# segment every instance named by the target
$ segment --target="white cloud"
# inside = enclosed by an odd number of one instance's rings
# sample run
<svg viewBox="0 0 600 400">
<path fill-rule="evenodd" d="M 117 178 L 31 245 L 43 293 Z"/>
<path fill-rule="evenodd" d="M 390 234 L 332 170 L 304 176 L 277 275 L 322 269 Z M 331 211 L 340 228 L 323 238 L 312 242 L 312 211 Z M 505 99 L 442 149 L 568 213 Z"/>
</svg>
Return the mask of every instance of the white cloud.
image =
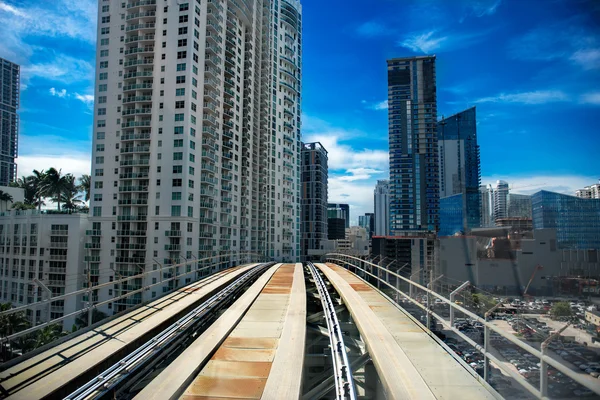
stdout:
<svg viewBox="0 0 600 400">
<path fill-rule="evenodd" d="M 350 217 L 351 225 L 358 225 L 358 216 L 363 215 L 368 212 L 373 212 L 374 206 L 374 200 L 373 195 L 376 183 L 376 179 L 367 181 L 353 182 L 345 181 L 334 175 L 329 177 L 328 184 L 328 201 L 334 203 L 347 203 L 350 207 Z"/>
<path fill-rule="evenodd" d="M 2 2 L 0 2 L 0 10 L 7 12 L 16 16 L 22 17 L 26 17 L 26 14 L 14 7 L 8 4 L 6 4 Z"/>
<path fill-rule="evenodd" d="M 71 173 L 77 177 L 81 176 L 83 174 L 90 174 L 91 168 L 91 160 L 89 154 L 67 153 L 66 151 L 64 155 L 34 155 L 19 156 L 17 160 L 18 176 L 23 176 L 30 175 L 34 169 L 39 171 L 53 167 L 57 169 L 62 169 L 62 173 Z"/>
<path fill-rule="evenodd" d="M 419 33 L 413 33 L 408 35 L 401 41 L 397 43 L 398 46 L 407 48 L 417 53 L 423 53 L 427 54 L 436 51 L 443 51 L 454 50 L 460 48 L 467 47 L 482 40 L 491 30 L 482 31 L 474 33 L 442 33 L 435 29 Z"/>
<path fill-rule="evenodd" d="M 67 92 L 66 89 L 64 89 L 57 91 L 53 86 L 49 91 L 52 96 L 63 98 L 67 96 Z"/>
<path fill-rule="evenodd" d="M 565 93 L 559 90 L 540 90 L 536 91 L 516 93 L 509 94 L 503 93 L 493 96 L 481 98 L 474 101 L 476 103 L 484 103 L 488 102 L 507 103 L 534 104 L 541 104 L 553 102 L 562 102 L 570 100 L 569 96 Z"/>
<path fill-rule="evenodd" d="M 584 104 L 589 104 L 600 105 L 600 92 L 588 92 L 590 93 L 583 94 L 580 98 L 580 102 Z"/>
<path fill-rule="evenodd" d="M 503 0 L 470 0 L 468 4 L 470 8 L 472 13 L 477 17 L 489 16 L 495 14 L 502 1 Z"/>
<path fill-rule="evenodd" d="M 94 95 L 86 94 L 87 95 L 82 95 L 78 93 L 75 93 L 75 98 L 80 101 L 81 101 L 87 105 L 91 106 L 92 104 L 93 106 L 94 99 Z"/>
<path fill-rule="evenodd" d="M 387 110 L 388 108 L 388 100 L 385 100 L 383 101 L 369 105 L 368 108 L 375 110 Z"/>
<path fill-rule="evenodd" d="M 566 175 L 547 175 L 541 174 L 530 176 L 521 176 L 517 175 L 511 176 L 505 176 L 495 175 L 487 177 L 482 177 L 482 185 L 492 184 L 493 187 L 497 180 L 503 180 L 509 183 L 511 189 L 511 193 L 526 194 L 530 195 L 539 191 L 544 190 L 571 195 L 575 195 L 575 191 L 589 185 L 596 183 L 598 180 L 598 176 Z"/>
<path fill-rule="evenodd" d="M 84 81 L 89 81 L 93 79 L 94 67 L 89 62 L 62 54 L 58 54 L 46 61 L 47 62 L 29 64 L 22 67 L 21 72 L 24 79 L 28 80 L 35 77 L 46 79 L 67 84 Z"/>
<path fill-rule="evenodd" d="M 401 47 L 405 47 L 410 49 L 415 52 L 429 53 L 438 49 L 441 48 L 442 43 L 443 43 L 449 39 L 445 36 L 441 36 L 435 37 L 437 32 L 434 30 L 427 32 L 418 34 L 414 34 L 409 36 L 399 44 Z"/>
<path fill-rule="evenodd" d="M 352 182 L 360 180 L 366 180 L 370 179 L 374 175 L 379 175 L 384 173 L 386 171 L 368 168 L 360 168 L 355 168 L 347 170 L 346 173 L 351 175 L 345 175 L 338 178 L 341 181 L 348 182 Z"/>
<path fill-rule="evenodd" d="M 583 68 L 587 70 L 600 68 L 600 49 L 596 48 L 589 48 L 585 49 L 581 49 L 576 51 L 571 55 L 570 59 L 574 62 L 578 64 Z"/>
</svg>

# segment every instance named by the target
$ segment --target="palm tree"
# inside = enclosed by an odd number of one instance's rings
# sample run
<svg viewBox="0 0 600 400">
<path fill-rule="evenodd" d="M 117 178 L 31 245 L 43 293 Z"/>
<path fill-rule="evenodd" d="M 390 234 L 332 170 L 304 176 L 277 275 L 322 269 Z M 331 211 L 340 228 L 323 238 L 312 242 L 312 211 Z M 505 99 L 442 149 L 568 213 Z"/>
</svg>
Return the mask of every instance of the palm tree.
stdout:
<svg viewBox="0 0 600 400">
<path fill-rule="evenodd" d="M 60 211 L 61 196 L 65 190 L 69 187 L 69 178 L 67 178 L 67 175 L 62 175 L 61 172 L 63 170 L 57 170 L 54 168 L 50 168 L 45 174 L 43 179 L 39 187 L 38 192 L 39 196 L 47 197 L 51 197 L 57 204 L 57 210 Z"/>
<path fill-rule="evenodd" d="M 79 179 L 79 189 L 84 192 L 85 196 L 84 197 L 84 201 L 87 201 L 86 202 L 90 200 L 90 192 L 91 176 L 87 174 L 83 174 Z"/>
<path fill-rule="evenodd" d="M 13 202 L 13 198 L 12 195 L 1 190 L 0 191 L 0 211 L 4 211 L 2 209 L 2 205 L 6 204 L 8 202 Z M 4 207 L 7 209 L 8 209 L 8 207 Z"/>
<path fill-rule="evenodd" d="M 80 189 L 79 185 L 76 185 L 74 176 L 70 174 L 64 175 L 65 181 L 65 186 L 63 191 L 58 198 L 54 196 L 53 201 L 59 201 L 63 203 L 63 209 L 71 211 L 76 211 L 83 202 L 80 197 Z"/>
<path fill-rule="evenodd" d="M 45 327 L 37 331 L 35 346 L 36 349 L 52 342 L 61 336 L 62 336 L 62 332 L 60 324 L 54 324 Z"/>
<path fill-rule="evenodd" d="M 33 174 L 29 176 L 23 176 L 15 181 L 10 183 L 9 187 L 15 187 L 20 188 L 24 190 L 24 204 L 32 204 L 36 205 L 37 194 L 36 193 L 36 188 L 33 181 L 34 177 Z"/>
<path fill-rule="evenodd" d="M 29 322 L 26 317 L 25 313 L 21 312 L 11 313 L 13 314 L 4 315 L 0 315 L 0 336 L 9 336 L 15 333 L 26 329 L 30 326 Z M 0 303 L 0 311 L 6 311 L 11 309 L 12 307 L 11 303 Z"/>
<path fill-rule="evenodd" d="M 40 171 L 36 170 L 33 170 L 33 175 L 29 176 L 34 192 L 35 190 L 35 195 L 37 199 L 37 206 L 39 210 L 41 210 L 41 206 L 45 204 L 42 199 L 45 196 L 41 193 L 41 189 L 42 184 L 46 178 L 46 173 L 44 170 Z"/>
</svg>

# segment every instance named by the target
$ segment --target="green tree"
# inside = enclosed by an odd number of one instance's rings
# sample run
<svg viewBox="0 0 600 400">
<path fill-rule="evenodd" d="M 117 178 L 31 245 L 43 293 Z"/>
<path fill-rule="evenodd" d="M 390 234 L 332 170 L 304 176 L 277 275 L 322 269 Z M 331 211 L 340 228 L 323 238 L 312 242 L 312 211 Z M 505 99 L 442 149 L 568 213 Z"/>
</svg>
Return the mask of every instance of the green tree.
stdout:
<svg viewBox="0 0 600 400">
<path fill-rule="evenodd" d="M 1 190 L 0 191 L 0 211 L 4 211 L 8 209 L 7 203 L 9 202 L 13 203 L 13 199 L 12 195 Z"/>
<path fill-rule="evenodd" d="M 84 192 L 84 201 L 87 201 L 86 202 L 90 200 L 90 194 L 91 176 L 87 174 L 83 174 L 79 179 L 79 183 L 78 188 L 79 186 L 80 191 Z"/>
<path fill-rule="evenodd" d="M 9 336 L 13 334 L 21 331 L 30 327 L 30 324 L 26 317 L 25 312 L 17 312 L 15 313 L 0 315 L 0 337 Z M 11 309 L 12 305 L 9 303 L 0 303 L 0 311 L 6 311 Z"/>
<path fill-rule="evenodd" d="M 45 327 L 41 329 L 36 332 L 35 341 L 35 348 L 38 348 L 52 342 L 62 336 L 62 330 L 60 324 L 53 324 Z"/>
<path fill-rule="evenodd" d="M 57 210 L 60 211 L 61 197 L 69 187 L 70 183 L 68 176 L 73 176 L 71 175 L 62 175 L 61 170 L 57 170 L 54 168 L 50 168 L 45 174 L 38 190 L 39 195 L 52 198 L 57 204 Z"/>
<path fill-rule="evenodd" d="M 29 176 L 23 176 L 15 181 L 10 183 L 9 187 L 15 187 L 23 189 L 24 193 L 24 203 L 30 205 L 37 205 L 36 200 L 37 202 L 37 189 L 34 184 L 34 176 L 33 175 Z"/>
<path fill-rule="evenodd" d="M 569 303 L 564 301 L 562 302 L 558 302 L 554 303 L 550 311 L 550 313 L 554 318 L 563 317 L 568 317 L 572 315 L 572 311 Z"/>
<path fill-rule="evenodd" d="M 44 170 L 40 171 L 36 170 L 33 170 L 33 175 L 30 176 L 31 184 L 34 189 L 36 197 L 36 204 L 35 204 L 38 208 L 38 210 L 41 210 L 41 206 L 46 204 L 43 201 L 42 185 L 46 178 L 46 173 Z"/>
<path fill-rule="evenodd" d="M 475 307 L 484 310 L 488 310 L 495 306 L 497 304 L 496 303 L 492 298 L 481 293 L 473 293 L 472 296 L 472 301 Z"/>
<path fill-rule="evenodd" d="M 65 185 L 62 192 L 58 198 L 54 196 L 53 201 L 59 201 L 63 203 L 63 209 L 73 211 L 77 210 L 83 203 L 80 197 L 80 188 L 75 182 L 75 177 L 68 173 L 65 177 Z"/>
</svg>

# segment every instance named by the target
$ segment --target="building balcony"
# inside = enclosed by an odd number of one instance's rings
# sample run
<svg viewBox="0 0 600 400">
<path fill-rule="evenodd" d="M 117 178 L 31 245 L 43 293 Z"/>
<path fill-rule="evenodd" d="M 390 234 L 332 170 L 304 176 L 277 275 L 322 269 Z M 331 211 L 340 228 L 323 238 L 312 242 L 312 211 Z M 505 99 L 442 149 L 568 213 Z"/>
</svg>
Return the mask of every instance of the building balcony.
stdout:
<svg viewBox="0 0 600 400">
<path fill-rule="evenodd" d="M 85 243 L 84 246 L 84 248 L 89 249 L 100 249 L 101 247 L 101 243 Z"/>
<path fill-rule="evenodd" d="M 124 53 L 125 56 L 135 54 L 153 54 L 154 52 L 154 47 L 152 46 L 146 46 L 144 47 L 138 47 L 130 48 L 125 50 Z"/>
<path fill-rule="evenodd" d="M 122 116 L 134 115 L 138 115 L 143 114 L 145 115 L 153 113 L 151 108 L 143 108 L 139 109 L 131 108 L 129 109 L 123 109 L 122 112 Z"/>
<path fill-rule="evenodd" d="M 68 247 L 68 243 L 66 242 L 50 242 L 50 247 L 53 248 L 66 248 Z"/>
<path fill-rule="evenodd" d="M 127 9 L 134 9 L 139 7 L 150 6 L 156 5 L 156 0 L 139 0 L 137 1 L 128 3 L 127 5 Z"/>
<path fill-rule="evenodd" d="M 121 250 L 145 250 L 146 248 L 146 244 L 130 243 L 126 243 L 122 244 L 118 243 L 116 245 L 116 249 Z"/>
<path fill-rule="evenodd" d="M 101 230 L 86 230 L 86 236 L 101 236 Z"/>
<path fill-rule="evenodd" d="M 182 231 L 178 230 L 169 230 L 165 231 L 165 236 L 168 237 L 181 237 L 182 235 Z"/>
<path fill-rule="evenodd" d="M 147 192 L 148 190 L 148 186 L 142 186 L 136 185 L 134 186 L 121 186 L 117 189 L 119 189 L 119 192 Z"/>
<path fill-rule="evenodd" d="M 120 161 L 120 166 L 148 166 L 149 164 L 150 159 L 139 159 L 137 160 L 126 160 Z"/>
<path fill-rule="evenodd" d="M 144 230 L 117 230 L 117 236 L 146 236 L 146 231 Z"/>
<path fill-rule="evenodd" d="M 54 236 L 68 236 L 68 230 L 51 230 L 51 235 Z M 10 244 L 10 240 L 8 244 L 9 246 Z"/>
<path fill-rule="evenodd" d="M 146 221 L 147 219 L 147 215 L 119 215 L 121 216 L 117 216 L 117 221 Z"/>
<path fill-rule="evenodd" d="M 147 41 L 149 41 L 153 42 L 155 38 L 155 34 L 147 34 L 145 35 L 140 35 L 130 36 L 125 38 L 125 44 L 142 42 Z"/>
<path fill-rule="evenodd" d="M 156 12 L 154 11 L 140 11 L 142 12 L 131 13 L 126 15 L 126 21 L 135 20 L 135 19 L 152 18 L 156 16 Z"/>
<path fill-rule="evenodd" d="M 50 260 L 57 261 L 66 261 L 67 259 L 67 255 L 65 254 L 58 255 L 54 254 L 51 254 L 49 257 Z"/>
<path fill-rule="evenodd" d="M 180 251 L 182 247 L 181 246 L 180 244 L 166 244 L 164 247 L 165 250 L 170 251 Z"/>
<path fill-rule="evenodd" d="M 151 122 L 150 118 L 145 120 L 137 121 L 130 121 L 122 123 L 121 126 L 122 128 L 141 127 L 149 127 L 151 126 Z"/>
<path fill-rule="evenodd" d="M 136 146 L 134 147 L 129 147 L 121 148 L 120 151 L 121 154 L 126 153 L 130 153 L 128 154 L 135 153 L 149 153 L 150 151 L 150 147 L 148 146 Z"/>
<path fill-rule="evenodd" d="M 152 96 L 150 95 L 141 95 L 143 96 L 138 96 L 124 97 L 122 102 L 125 104 L 137 102 L 152 102 Z"/>
<path fill-rule="evenodd" d="M 124 134 L 120 136 L 120 140 L 123 141 L 144 140 L 152 138 L 150 133 L 136 133 L 134 134 Z"/>
<path fill-rule="evenodd" d="M 129 24 L 124 31 L 129 32 L 137 30 L 154 30 L 155 28 L 155 23 L 153 22 L 148 22 L 150 23 L 145 23 L 130 25 Z"/>
</svg>

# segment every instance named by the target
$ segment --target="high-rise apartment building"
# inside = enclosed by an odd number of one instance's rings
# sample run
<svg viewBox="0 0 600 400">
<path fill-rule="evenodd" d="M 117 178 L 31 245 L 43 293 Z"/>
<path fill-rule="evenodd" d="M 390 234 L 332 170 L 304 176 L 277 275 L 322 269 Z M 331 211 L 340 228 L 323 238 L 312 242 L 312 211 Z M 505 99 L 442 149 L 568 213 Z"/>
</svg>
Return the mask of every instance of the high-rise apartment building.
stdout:
<svg viewBox="0 0 600 400">
<path fill-rule="evenodd" d="M 79 290 L 87 284 L 85 272 L 87 265 L 84 261 L 85 232 L 88 222 L 88 214 L 50 212 L 34 210 L 17 211 L 13 210 L 0 213 L 0 302 L 10 302 L 14 307 L 48 299 L 49 293 L 44 292 L 43 285 L 51 292 L 53 297 Z M 83 308 L 88 296 L 77 295 L 53 302 L 49 307 L 26 310 L 26 314 L 31 323 L 35 324 L 71 314 Z M 77 317 L 73 316 L 63 321 L 63 329 L 70 330 Z"/>
<path fill-rule="evenodd" d="M 600 199 L 600 180 L 599 183 L 584 187 L 583 189 L 580 189 L 576 191 L 576 197 L 591 199 Z"/>
<path fill-rule="evenodd" d="M 301 6 L 299 1 L 238 0 L 174 1 L 140 0 L 99 0 L 90 218 L 92 226 L 89 237 L 91 267 L 104 283 L 114 276 L 138 274 L 141 270 L 219 255 L 234 257 L 239 253 L 256 252 L 277 260 L 296 261 L 300 248 L 299 226 L 300 116 L 302 33 Z M 115 303 L 116 311 L 143 300 L 141 292 Z M 126 290 L 134 290 L 142 286 L 141 280 L 135 280 Z M 163 290 L 169 290 L 180 282 L 171 282 Z"/>
<path fill-rule="evenodd" d="M 509 187 L 508 183 L 502 180 L 498 180 L 494 189 L 493 194 L 493 213 L 494 221 L 497 219 L 506 218 L 508 215 L 508 208 L 507 210 L 508 201 Z"/>
<path fill-rule="evenodd" d="M 311 250 L 316 250 L 320 249 L 321 240 L 328 240 L 327 216 L 328 174 L 328 159 L 326 149 L 318 142 L 314 143 L 303 143 L 301 153 L 301 256 L 305 259 L 311 259 Z"/>
<path fill-rule="evenodd" d="M 440 194 L 440 198 L 462 194 L 462 216 L 463 220 L 461 231 L 467 232 L 474 228 L 478 228 L 481 224 L 479 187 L 481 178 L 480 173 L 480 165 L 479 148 L 477 140 L 476 119 L 476 109 L 473 107 L 441 120 L 437 125 L 439 160 Z"/>
<path fill-rule="evenodd" d="M 14 181 L 17 175 L 17 167 L 15 161 L 18 149 L 18 134 L 19 118 L 17 112 L 19 105 L 20 83 L 20 67 L 16 64 L 1 58 L 0 59 L 0 186 L 7 186 L 10 182 Z"/>
<path fill-rule="evenodd" d="M 379 236 L 389 236 L 390 232 L 390 216 L 389 212 L 390 208 L 389 187 L 389 180 L 378 180 L 374 192 L 374 235 Z"/>
<path fill-rule="evenodd" d="M 494 216 L 494 212 L 493 187 L 489 184 L 487 185 L 481 185 L 479 190 L 480 198 L 480 211 L 481 227 L 491 227 L 495 225 Z"/>
<path fill-rule="evenodd" d="M 395 235 L 404 232 L 434 232 L 438 229 L 439 205 L 439 181 L 437 123 L 436 79 L 435 56 L 420 56 L 407 58 L 396 58 L 387 61 L 388 79 L 389 144 L 390 164 L 390 205 L 391 233 Z"/>
</svg>

